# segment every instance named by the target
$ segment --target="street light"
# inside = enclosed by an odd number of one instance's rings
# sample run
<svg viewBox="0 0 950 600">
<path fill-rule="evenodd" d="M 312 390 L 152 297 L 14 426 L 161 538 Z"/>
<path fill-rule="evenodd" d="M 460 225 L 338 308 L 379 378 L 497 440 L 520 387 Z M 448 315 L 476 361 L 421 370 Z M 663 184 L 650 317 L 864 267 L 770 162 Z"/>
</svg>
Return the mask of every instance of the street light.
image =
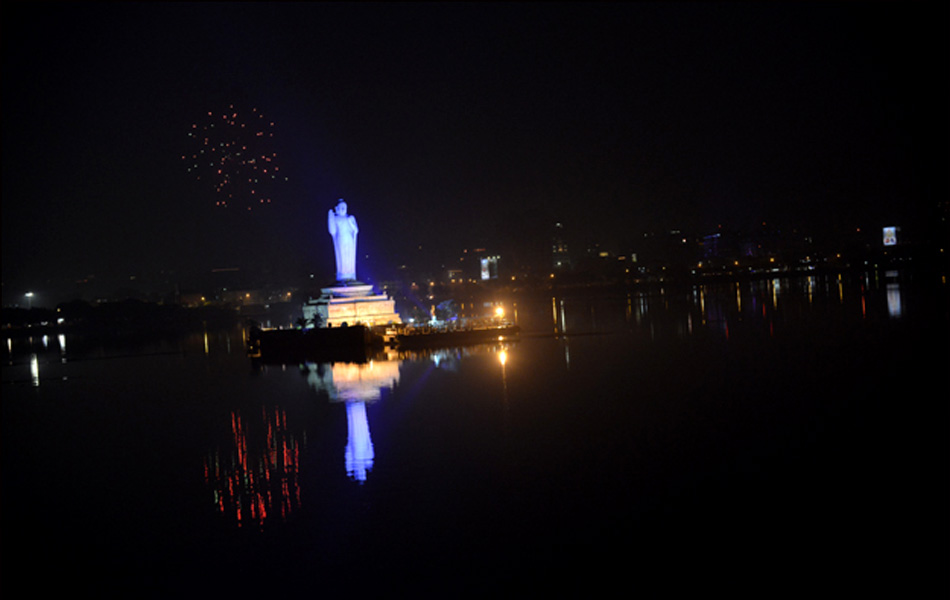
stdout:
<svg viewBox="0 0 950 600">
<path fill-rule="evenodd" d="M 32 299 L 35 293 L 31 292 L 27 292 L 25 295 L 28 301 L 28 309 L 30 309 L 31 311 L 32 305 Z"/>
</svg>

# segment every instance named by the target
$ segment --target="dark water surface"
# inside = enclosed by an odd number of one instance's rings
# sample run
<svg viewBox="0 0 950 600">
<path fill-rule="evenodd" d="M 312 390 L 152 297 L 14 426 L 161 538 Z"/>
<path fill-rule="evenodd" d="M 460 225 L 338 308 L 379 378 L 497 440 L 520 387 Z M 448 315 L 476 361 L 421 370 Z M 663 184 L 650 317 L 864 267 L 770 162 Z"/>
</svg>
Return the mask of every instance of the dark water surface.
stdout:
<svg viewBox="0 0 950 600">
<path fill-rule="evenodd" d="M 106 597 L 254 597 L 266 594 L 373 596 L 409 592 L 438 597 L 507 592 L 590 593 L 720 592 L 765 597 L 788 591 L 851 594 L 872 591 L 946 590 L 948 537 L 947 509 L 948 335 L 946 284 L 892 273 L 849 278 L 823 277 L 773 280 L 660 291 L 520 298 L 506 306 L 526 331 L 520 342 L 410 355 L 384 354 L 367 364 L 258 364 L 244 354 L 243 330 L 219 331 L 148 343 L 94 342 L 75 336 L 4 339 L 2 414 L 2 589 L 6 592 L 35 592 L 61 585 Z"/>
</svg>

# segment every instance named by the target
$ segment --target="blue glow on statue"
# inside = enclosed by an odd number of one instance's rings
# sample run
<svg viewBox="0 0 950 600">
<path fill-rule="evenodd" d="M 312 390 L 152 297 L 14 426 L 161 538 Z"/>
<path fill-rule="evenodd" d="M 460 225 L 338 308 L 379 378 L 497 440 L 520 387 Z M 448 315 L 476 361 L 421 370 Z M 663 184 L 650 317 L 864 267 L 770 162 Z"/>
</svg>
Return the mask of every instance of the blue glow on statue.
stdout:
<svg viewBox="0 0 950 600">
<path fill-rule="evenodd" d="M 338 282 L 356 281 L 356 251 L 358 228 L 355 217 L 347 214 L 347 204 L 340 198 L 335 209 L 331 209 L 328 214 L 328 230 L 333 240 L 336 260 L 336 277 Z"/>
</svg>

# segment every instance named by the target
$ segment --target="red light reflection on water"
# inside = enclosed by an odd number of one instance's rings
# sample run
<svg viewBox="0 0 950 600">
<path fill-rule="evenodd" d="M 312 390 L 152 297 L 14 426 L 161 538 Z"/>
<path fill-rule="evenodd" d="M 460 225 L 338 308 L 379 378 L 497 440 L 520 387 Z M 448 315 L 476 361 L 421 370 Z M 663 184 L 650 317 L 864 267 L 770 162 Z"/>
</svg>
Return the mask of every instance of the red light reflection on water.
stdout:
<svg viewBox="0 0 950 600">
<path fill-rule="evenodd" d="M 215 505 L 221 514 L 233 516 L 239 527 L 252 523 L 262 528 L 266 519 L 276 516 L 285 521 L 300 504 L 299 468 L 301 445 L 288 428 L 286 412 L 281 409 L 262 407 L 260 427 L 244 418 L 240 411 L 231 411 L 231 448 L 220 448 L 207 455 L 204 466 L 205 481 L 214 492 Z M 264 435 L 254 435 L 262 431 Z"/>
</svg>

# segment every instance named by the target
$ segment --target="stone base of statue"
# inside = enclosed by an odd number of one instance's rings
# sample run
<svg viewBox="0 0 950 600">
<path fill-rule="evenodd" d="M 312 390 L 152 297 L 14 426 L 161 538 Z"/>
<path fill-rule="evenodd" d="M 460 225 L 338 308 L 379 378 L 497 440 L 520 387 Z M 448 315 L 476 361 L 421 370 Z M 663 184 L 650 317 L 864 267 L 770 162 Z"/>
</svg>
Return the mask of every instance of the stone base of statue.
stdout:
<svg viewBox="0 0 950 600">
<path fill-rule="evenodd" d="M 399 316 L 395 311 L 394 302 L 386 293 L 376 293 L 371 285 L 355 281 L 338 282 L 333 286 L 321 289 L 321 296 L 317 299 L 310 299 L 303 307 L 303 318 L 317 327 L 340 327 L 344 325 L 364 325 L 370 327 L 402 322 Z"/>
</svg>

